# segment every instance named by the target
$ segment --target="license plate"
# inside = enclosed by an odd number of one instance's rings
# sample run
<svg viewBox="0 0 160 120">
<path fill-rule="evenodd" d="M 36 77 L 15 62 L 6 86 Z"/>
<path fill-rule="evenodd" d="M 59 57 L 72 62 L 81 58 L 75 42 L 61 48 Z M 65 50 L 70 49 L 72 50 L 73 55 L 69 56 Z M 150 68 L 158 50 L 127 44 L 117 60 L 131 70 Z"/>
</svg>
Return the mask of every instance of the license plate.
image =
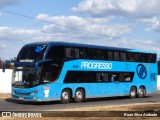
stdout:
<svg viewBox="0 0 160 120">
<path fill-rule="evenodd" d="M 19 97 L 20 100 L 23 100 L 25 98 Z"/>
</svg>

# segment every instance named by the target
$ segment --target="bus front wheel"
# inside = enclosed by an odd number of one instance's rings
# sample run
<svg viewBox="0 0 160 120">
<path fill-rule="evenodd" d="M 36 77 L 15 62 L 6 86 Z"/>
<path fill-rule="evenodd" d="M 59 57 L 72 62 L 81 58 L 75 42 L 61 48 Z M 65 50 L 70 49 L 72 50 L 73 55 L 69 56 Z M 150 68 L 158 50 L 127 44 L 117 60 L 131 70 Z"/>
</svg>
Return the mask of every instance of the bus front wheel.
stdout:
<svg viewBox="0 0 160 120">
<path fill-rule="evenodd" d="M 146 92 L 145 88 L 141 87 L 140 87 L 138 91 L 138 96 L 139 98 L 143 98 L 145 96 Z"/>
<path fill-rule="evenodd" d="M 75 93 L 74 99 L 76 103 L 80 103 L 81 102 L 84 100 L 84 91 L 81 89 L 77 89 Z"/>
<path fill-rule="evenodd" d="M 137 94 L 136 89 L 135 87 L 131 87 L 130 90 L 130 98 L 135 98 Z"/>
<path fill-rule="evenodd" d="M 69 90 L 67 89 L 66 89 L 62 91 L 61 96 L 61 103 L 66 104 L 70 102 L 71 95 Z"/>
</svg>

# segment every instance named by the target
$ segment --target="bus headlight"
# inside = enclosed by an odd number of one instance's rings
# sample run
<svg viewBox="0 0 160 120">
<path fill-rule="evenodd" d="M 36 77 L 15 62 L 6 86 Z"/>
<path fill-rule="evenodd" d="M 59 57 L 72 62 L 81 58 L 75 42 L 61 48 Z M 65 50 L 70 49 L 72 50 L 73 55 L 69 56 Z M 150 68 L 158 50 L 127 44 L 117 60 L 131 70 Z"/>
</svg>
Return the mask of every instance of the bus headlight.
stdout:
<svg viewBox="0 0 160 120">
<path fill-rule="evenodd" d="M 33 95 L 39 92 L 39 90 L 38 90 L 31 92 L 30 95 Z"/>
<path fill-rule="evenodd" d="M 15 93 L 16 92 L 12 91 L 12 95 L 15 95 Z"/>
</svg>

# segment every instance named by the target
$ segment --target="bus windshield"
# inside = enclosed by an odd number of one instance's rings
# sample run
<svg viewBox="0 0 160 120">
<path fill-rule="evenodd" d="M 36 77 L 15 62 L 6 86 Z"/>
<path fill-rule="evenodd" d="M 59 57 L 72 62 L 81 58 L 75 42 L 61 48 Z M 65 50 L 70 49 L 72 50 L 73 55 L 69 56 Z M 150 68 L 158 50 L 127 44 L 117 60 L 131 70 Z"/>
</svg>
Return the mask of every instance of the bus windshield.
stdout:
<svg viewBox="0 0 160 120">
<path fill-rule="evenodd" d="M 39 75 L 35 73 L 35 72 L 33 67 L 15 67 L 13 71 L 12 85 L 15 87 L 22 87 L 27 88 L 35 86 L 40 84 L 40 82 Z"/>
<path fill-rule="evenodd" d="M 19 53 L 17 58 L 17 62 L 34 62 L 42 59 L 45 51 L 46 51 L 47 46 L 45 45 L 41 45 L 37 46 L 27 46 L 23 47 Z"/>
</svg>

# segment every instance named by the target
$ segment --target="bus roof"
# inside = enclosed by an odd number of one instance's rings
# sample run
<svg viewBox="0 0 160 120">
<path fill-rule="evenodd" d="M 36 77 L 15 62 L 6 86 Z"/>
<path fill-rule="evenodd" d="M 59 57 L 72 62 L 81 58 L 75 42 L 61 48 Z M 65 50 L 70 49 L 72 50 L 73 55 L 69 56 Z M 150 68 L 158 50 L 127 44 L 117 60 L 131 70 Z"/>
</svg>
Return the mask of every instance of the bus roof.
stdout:
<svg viewBox="0 0 160 120">
<path fill-rule="evenodd" d="M 122 51 L 138 52 L 142 52 L 142 51 L 134 49 L 128 48 L 113 47 L 100 45 L 85 44 L 77 43 L 65 42 L 53 41 L 55 42 L 49 41 L 45 41 L 47 42 L 36 42 L 27 44 L 24 46 L 31 46 L 40 45 L 55 46 L 55 45 L 62 46 L 78 47 L 90 48 L 103 49 L 113 50 Z"/>
<path fill-rule="evenodd" d="M 128 50 L 132 50 L 134 49 L 124 48 L 115 47 L 105 46 L 98 45 L 86 44 L 77 43 L 65 42 L 52 42 L 48 41 L 50 42 L 36 42 L 27 44 L 24 46 L 30 46 L 34 45 L 32 46 L 39 45 L 43 45 L 52 46 L 56 45 L 61 46 L 66 46 L 79 47 L 94 48 L 104 49 L 119 50 L 125 50 L 123 51 Z"/>
</svg>

